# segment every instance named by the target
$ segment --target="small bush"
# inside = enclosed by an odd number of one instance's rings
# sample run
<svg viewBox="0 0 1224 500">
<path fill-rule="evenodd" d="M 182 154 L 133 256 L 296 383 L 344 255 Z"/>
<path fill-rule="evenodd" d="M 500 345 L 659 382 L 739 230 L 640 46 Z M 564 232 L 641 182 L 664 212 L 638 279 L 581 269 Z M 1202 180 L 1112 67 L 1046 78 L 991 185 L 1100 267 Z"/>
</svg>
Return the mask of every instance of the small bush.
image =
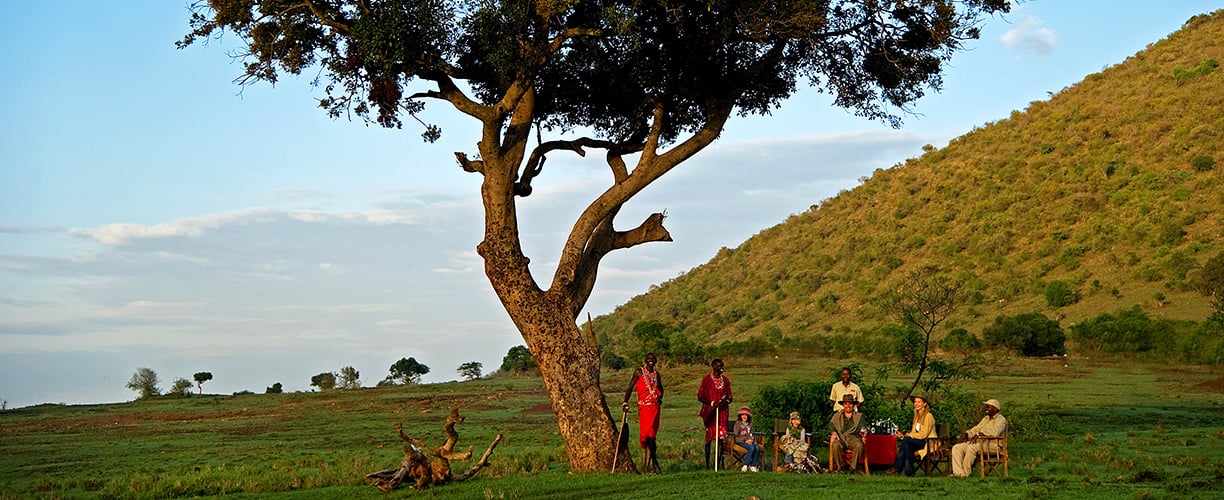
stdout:
<svg viewBox="0 0 1224 500">
<path fill-rule="evenodd" d="M 1203 155 L 1197 155 L 1191 159 L 1190 163 L 1193 169 L 1198 172 L 1207 172 L 1212 170 L 1215 165 L 1214 159 L 1209 156 Z"/>
<path fill-rule="evenodd" d="M 1154 322 L 1136 305 L 1129 309 L 1121 311 L 1116 314 L 1104 313 L 1070 327 L 1071 338 L 1084 347 L 1090 349 L 1118 353 L 1132 353 L 1149 351 L 1153 348 Z"/>
<path fill-rule="evenodd" d="M 939 345 L 942 350 L 955 352 L 967 352 L 981 347 L 981 341 L 977 336 L 963 328 L 957 328 L 948 333 L 941 341 Z"/>
<path fill-rule="evenodd" d="M 600 357 L 602 365 L 607 368 L 615 370 L 623 369 L 627 364 L 627 360 L 613 351 L 609 348 L 602 351 Z"/>
<path fill-rule="evenodd" d="M 1045 296 L 1047 303 L 1050 307 L 1063 307 L 1077 303 L 1080 299 L 1080 295 L 1074 289 L 1070 283 L 1063 281 L 1052 281 L 1046 287 L 1045 292 Z"/>
<path fill-rule="evenodd" d="M 1043 314 L 1034 312 L 1018 315 L 1014 317 L 1004 316 L 997 316 L 994 323 L 983 330 L 983 336 L 987 346 L 1006 348 L 1020 353 L 1025 356 L 1034 357 L 1065 354 L 1065 344 L 1066 336 L 1058 322 L 1047 318 Z"/>
</svg>

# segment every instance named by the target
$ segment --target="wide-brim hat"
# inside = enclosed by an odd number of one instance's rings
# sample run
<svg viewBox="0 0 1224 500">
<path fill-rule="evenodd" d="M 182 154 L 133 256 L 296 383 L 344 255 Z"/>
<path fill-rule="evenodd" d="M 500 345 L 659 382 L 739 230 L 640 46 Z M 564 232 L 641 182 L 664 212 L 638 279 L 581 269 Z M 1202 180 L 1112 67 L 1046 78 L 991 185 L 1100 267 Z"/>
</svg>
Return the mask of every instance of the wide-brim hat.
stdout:
<svg viewBox="0 0 1224 500">
<path fill-rule="evenodd" d="M 928 405 L 930 405 L 930 400 L 926 395 L 920 394 L 913 394 L 915 395 L 911 395 L 908 399 L 912 401 L 916 399 L 921 399 Z"/>
<path fill-rule="evenodd" d="M 844 402 L 848 401 L 851 402 L 857 403 L 857 399 L 855 395 L 850 393 L 846 393 L 848 394 L 844 394 L 841 401 Z"/>
<path fill-rule="evenodd" d="M 1000 402 L 996 399 L 989 399 L 983 402 L 985 403 L 983 404 L 988 405 L 993 407 L 997 410 L 1001 409 Z"/>
<path fill-rule="evenodd" d="M 802 420 L 800 414 L 796 411 L 792 411 L 791 413 L 790 411 L 789 419 L 792 420 Z"/>
<path fill-rule="evenodd" d="M 738 410 L 737 415 L 747 415 L 750 417 L 752 416 L 751 412 L 748 406 L 743 406 Z"/>
</svg>

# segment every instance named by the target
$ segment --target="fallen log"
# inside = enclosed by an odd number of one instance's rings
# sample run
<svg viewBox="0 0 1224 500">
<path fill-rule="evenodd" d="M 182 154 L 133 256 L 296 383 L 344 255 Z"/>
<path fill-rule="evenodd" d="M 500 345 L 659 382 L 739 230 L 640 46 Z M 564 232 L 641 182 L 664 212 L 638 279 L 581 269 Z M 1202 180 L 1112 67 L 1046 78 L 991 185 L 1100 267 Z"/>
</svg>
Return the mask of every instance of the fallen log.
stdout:
<svg viewBox="0 0 1224 500">
<path fill-rule="evenodd" d="M 429 448 L 422 440 L 403 434 L 402 423 L 397 423 L 395 428 L 398 435 L 406 444 L 404 448 L 404 456 L 398 468 L 388 469 L 367 474 L 365 478 L 373 480 L 375 485 L 382 491 L 390 491 L 407 481 L 412 480 L 414 489 L 425 489 L 435 485 L 444 485 L 453 481 L 463 481 L 475 475 L 479 470 L 488 465 L 488 461 L 495 448 L 503 438 L 502 433 L 497 435 L 479 460 L 466 472 L 458 476 L 452 474 L 450 460 L 469 460 L 472 454 L 470 446 L 467 452 L 455 453 L 454 448 L 458 440 L 458 434 L 454 427 L 465 420 L 453 407 L 444 424 L 444 431 L 447 438 L 443 445 L 436 448 Z"/>
</svg>

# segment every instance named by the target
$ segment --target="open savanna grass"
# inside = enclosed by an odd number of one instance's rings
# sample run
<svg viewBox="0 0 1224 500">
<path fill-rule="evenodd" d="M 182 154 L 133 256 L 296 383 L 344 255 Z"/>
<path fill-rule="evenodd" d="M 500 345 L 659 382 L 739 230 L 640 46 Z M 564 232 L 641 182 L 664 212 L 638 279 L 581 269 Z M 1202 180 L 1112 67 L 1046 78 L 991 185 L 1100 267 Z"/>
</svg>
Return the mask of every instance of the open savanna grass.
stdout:
<svg viewBox="0 0 1224 500">
<path fill-rule="evenodd" d="M 1224 375 L 1211 368 L 1074 357 L 1065 359 L 996 359 L 985 378 L 961 383 L 962 388 L 1004 401 L 1004 413 L 1013 422 L 1012 477 L 962 480 L 916 477 L 714 473 L 705 471 L 695 391 L 705 366 L 660 366 L 667 389 L 660 442 L 663 476 L 570 474 L 553 415 L 538 379 L 499 377 L 469 382 L 317 393 L 166 398 L 109 405 L 33 407 L 0 412 L 0 498 L 258 496 L 385 498 L 362 478 L 369 472 L 399 465 L 403 447 L 393 428 L 402 421 L 407 434 L 441 444 L 441 426 L 450 407 L 458 407 L 468 420 L 459 427 L 460 447 L 481 454 L 498 432 L 505 434 L 488 467 L 472 480 L 423 492 L 401 491 L 399 495 L 463 498 L 736 498 L 809 498 L 828 494 L 878 499 L 917 492 L 932 496 L 1024 498 L 1033 497 L 1224 498 Z M 793 380 L 825 380 L 845 359 L 726 359 L 738 403 L 749 401 L 763 386 Z M 603 385 L 616 418 L 629 371 L 605 371 Z M 895 375 L 888 385 L 904 385 L 905 376 Z M 456 470 L 466 470 L 468 462 L 455 462 Z M 875 367 L 864 361 L 868 379 Z"/>
</svg>

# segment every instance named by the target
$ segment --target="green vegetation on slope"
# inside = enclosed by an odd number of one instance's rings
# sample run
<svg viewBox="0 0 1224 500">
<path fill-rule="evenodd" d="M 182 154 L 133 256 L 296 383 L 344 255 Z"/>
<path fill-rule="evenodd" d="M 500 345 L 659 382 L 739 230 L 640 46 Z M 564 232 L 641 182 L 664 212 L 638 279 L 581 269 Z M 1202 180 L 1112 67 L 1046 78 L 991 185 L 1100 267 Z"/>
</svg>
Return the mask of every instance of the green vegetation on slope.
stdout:
<svg viewBox="0 0 1224 500">
<path fill-rule="evenodd" d="M 595 327 L 618 353 L 631 352 L 636 341 L 628 334 L 639 321 L 659 321 L 683 333 L 689 339 L 704 344 L 864 330 L 891 320 L 872 302 L 910 271 L 923 265 L 938 265 L 965 279 L 973 290 L 973 300 L 942 327 L 980 331 L 998 316 L 1040 312 L 1065 324 L 1136 306 L 1156 317 L 1199 321 L 1211 314 L 1209 299 L 1193 291 L 1187 281 L 1204 262 L 1224 248 L 1224 77 L 1217 60 L 1224 56 L 1224 11 L 1189 19 L 1183 29 L 1132 57 L 1003 120 L 978 128 L 938 150 L 928 146 L 923 156 L 875 173 L 862 184 L 754 236 L 736 249 L 723 249 L 709 262 L 658 286 L 595 321 Z"/>
</svg>

